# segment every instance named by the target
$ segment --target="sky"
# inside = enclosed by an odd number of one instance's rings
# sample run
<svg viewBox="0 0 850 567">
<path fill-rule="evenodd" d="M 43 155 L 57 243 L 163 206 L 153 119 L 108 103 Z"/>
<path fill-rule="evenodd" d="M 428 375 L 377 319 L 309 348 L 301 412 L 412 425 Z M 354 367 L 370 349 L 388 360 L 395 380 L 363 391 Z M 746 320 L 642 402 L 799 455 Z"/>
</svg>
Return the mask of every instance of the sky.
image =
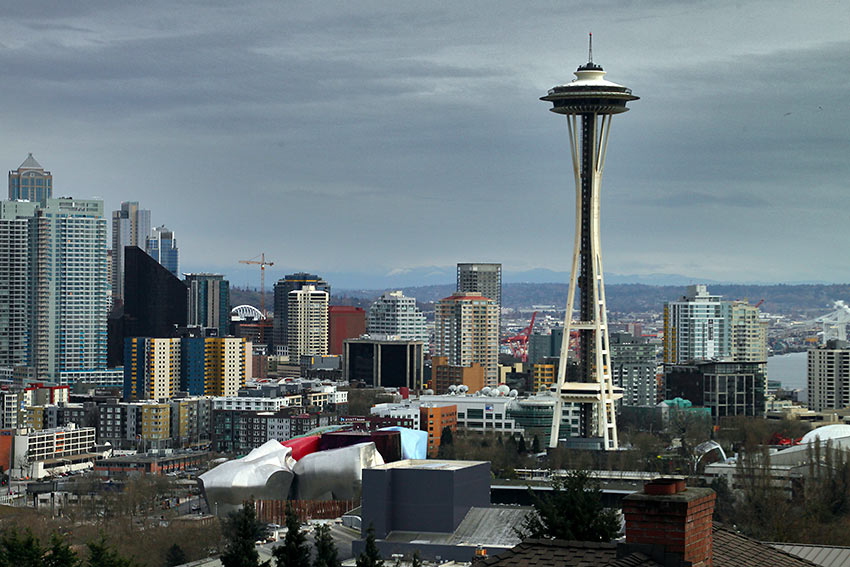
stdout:
<svg viewBox="0 0 850 567">
<path fill-rule="evenodd" d="M 267 283 L 295 270 L 314 271 L 343 287 L 452 282 L 455 262 L 501 262 L 507 274 L 566 272 L 571 258 L 575 199 L 565 121 L 537 99 L 553 86 L 571 81 L 576 67 L 587 60 L 587 32 L 594 35 L 594 60 L 608 72 L 607 79 L 628 86 L 640 99 L 614 120 L 602 184 L 602 243 L 606 274 L 676 274 L 719 282 L 850 281 L 848 202 L 850 175 L 850 2 L 744 2 L 312 2 L 51 2 L 33 0 L 5 5 L 0 23 L 0 159 L 13 170 L 31 153 L 54 175 L 54 195 L 104 199 L 107 212 L 132 199 L 151 211 L 153 225 L 165 224 L 178 235 L 182 271 L 219 271 L 237 285 L 259 285 L 259 270 L 237 263 L 263 252 L 276 264 L 267 270 Z"/>
</svg>

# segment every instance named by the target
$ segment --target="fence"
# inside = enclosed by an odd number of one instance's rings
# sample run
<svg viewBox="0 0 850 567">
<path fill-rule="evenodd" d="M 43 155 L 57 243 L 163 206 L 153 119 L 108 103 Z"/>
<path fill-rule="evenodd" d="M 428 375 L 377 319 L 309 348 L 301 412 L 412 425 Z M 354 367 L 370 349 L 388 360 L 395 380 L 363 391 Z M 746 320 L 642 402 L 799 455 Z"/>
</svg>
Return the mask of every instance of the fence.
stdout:
<svg viewBox="0 0 850 567">
<path fill-rule="evenodd" d="M 287 504 L 291 504 L 298 517 L 302 522 L 314 519 L 332 519 L 340 517 L 347 512 L 360 506 L 360 498 L 351 500 L 331 500 L 327 501 L 307 500 L 259 500 L 255 502 L 256 512 L 259 521 L 267 523 L 276 523 L 282 526 L 285 522 L 285 512 Z"/>
</svg>

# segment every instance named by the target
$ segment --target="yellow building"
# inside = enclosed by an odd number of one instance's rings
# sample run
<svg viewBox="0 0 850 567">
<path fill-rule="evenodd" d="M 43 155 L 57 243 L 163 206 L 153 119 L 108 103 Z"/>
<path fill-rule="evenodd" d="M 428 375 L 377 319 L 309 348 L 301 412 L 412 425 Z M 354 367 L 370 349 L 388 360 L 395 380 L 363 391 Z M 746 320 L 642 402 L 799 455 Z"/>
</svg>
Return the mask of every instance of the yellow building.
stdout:
<svg viewBox="0 0 850 567">
<path fill-rule="evenodd" d="M 145 440 L 153 440 L 166 439 L 170 437 L 170 405 L 166 403 L 157 403 L 153 404 L 144 404 L 141 409 L 141 437 Z"/>
<path fill-rule="evenodd" d="M 554 363 L 538 363 L 533 365 L 532 369 L 533 389 L 536 392 L 542 389 L 548 390 L 551 385 L 556 382 L 558 365 Z"/>
</svg>

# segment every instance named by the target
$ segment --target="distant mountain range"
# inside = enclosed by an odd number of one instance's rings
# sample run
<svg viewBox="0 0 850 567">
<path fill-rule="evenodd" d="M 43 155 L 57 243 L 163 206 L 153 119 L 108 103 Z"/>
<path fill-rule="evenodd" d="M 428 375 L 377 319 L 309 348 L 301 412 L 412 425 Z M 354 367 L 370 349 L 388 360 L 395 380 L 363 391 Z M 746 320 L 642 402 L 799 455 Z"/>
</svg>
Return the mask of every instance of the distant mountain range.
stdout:
<svg viewBox="0 0 850 567">
<path fill-rule="evenodd" d="M 712 283 L 701 281 L 709 284 L 709 291 L 726 299 L 747 299 L 754 304 L 763 299 L 762 311 L 770 313 L 809 319 L 832 311 L 834 301 L 839 300 L 850 302 L 850 284 L 772 284 L 768 285 Z M 649 285 L 638 283 L 611 283 L 606 277 L 606 295 L 609 311 L 616 313 L 662 312 L 664 302 L 675 300 L 685 294 L 687 285 Z M 366 307 L 385 290 L 400 289 L 407 295 L 414 297 L 427 310 L 430 304 L 450 295 L 455 289 L 455 283 L 445 283 L 445 278 L 441 284 L 413 286 L 394 286 L 371 289 L 332 289 L 332 303 Z M 565 304 L 568 287 L 566 283 L 504 283 L 503 288 L 503 302 L 505 307 L 526 308 L 536 305 L 555 305 L 559 307 Z M 236 306 L 245 302 L 259 307 L 259 292 L 233 289 L 231 293 L 231 303 Z M 267 293 L 266 304 L 271 305 L 271 294 Z"/>
</svg>

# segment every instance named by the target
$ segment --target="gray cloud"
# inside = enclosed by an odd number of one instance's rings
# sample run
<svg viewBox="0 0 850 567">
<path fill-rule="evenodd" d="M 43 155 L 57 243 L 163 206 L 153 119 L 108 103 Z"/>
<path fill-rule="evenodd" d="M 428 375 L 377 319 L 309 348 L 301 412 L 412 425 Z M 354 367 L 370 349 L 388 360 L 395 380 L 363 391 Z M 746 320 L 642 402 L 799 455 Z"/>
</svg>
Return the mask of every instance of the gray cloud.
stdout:
<svg viewBox="0 0 850 567">
<path fill-rule="evenodd" d="M 8 79 L 0 93 L 1 153 L 11 170 L 31 151 L 55 174 L 58 192 L 102 196 L 111 210 L 122 200 L 139 200 L 153 211 L 153 220 L 177 230 L 186 267 L 237 272 L 236 259 L 264 250 L 281 268 L 384 273 L 413 266 L 442 266 L 480 257 L 505 263 L 506 269 L 565 268 L 569 260 L 574 199 L 565 127 L 537 98 L 556 82 L 566 82 L 585 56 L 586 31 L 594 31 L 596 58 L 616 81 L 631 86 L 642 99 L 615 121 L 603 186 L 603 235 L 607 270 L 623 273 L 674 272 L 723 280 L 809 279 L 848 280 L 850 269 L 812 248 L 813 234 L 830 243 L 850 239 L 844 216 L 848 166 L 846 32 L 850 11 L 842 5 L 807 11 L 793 3 L 700 3 L 683 8 L 659 3 L 643 6 L 612 2 L 605 6 L 496 3 L 440 6 L 417 3 L 329 3 L 294 7 L 262 1 L 243 3 L 87 3 L 78 8 L 19 3 L 0 25 L 0 65 Z"/>
</svg>

